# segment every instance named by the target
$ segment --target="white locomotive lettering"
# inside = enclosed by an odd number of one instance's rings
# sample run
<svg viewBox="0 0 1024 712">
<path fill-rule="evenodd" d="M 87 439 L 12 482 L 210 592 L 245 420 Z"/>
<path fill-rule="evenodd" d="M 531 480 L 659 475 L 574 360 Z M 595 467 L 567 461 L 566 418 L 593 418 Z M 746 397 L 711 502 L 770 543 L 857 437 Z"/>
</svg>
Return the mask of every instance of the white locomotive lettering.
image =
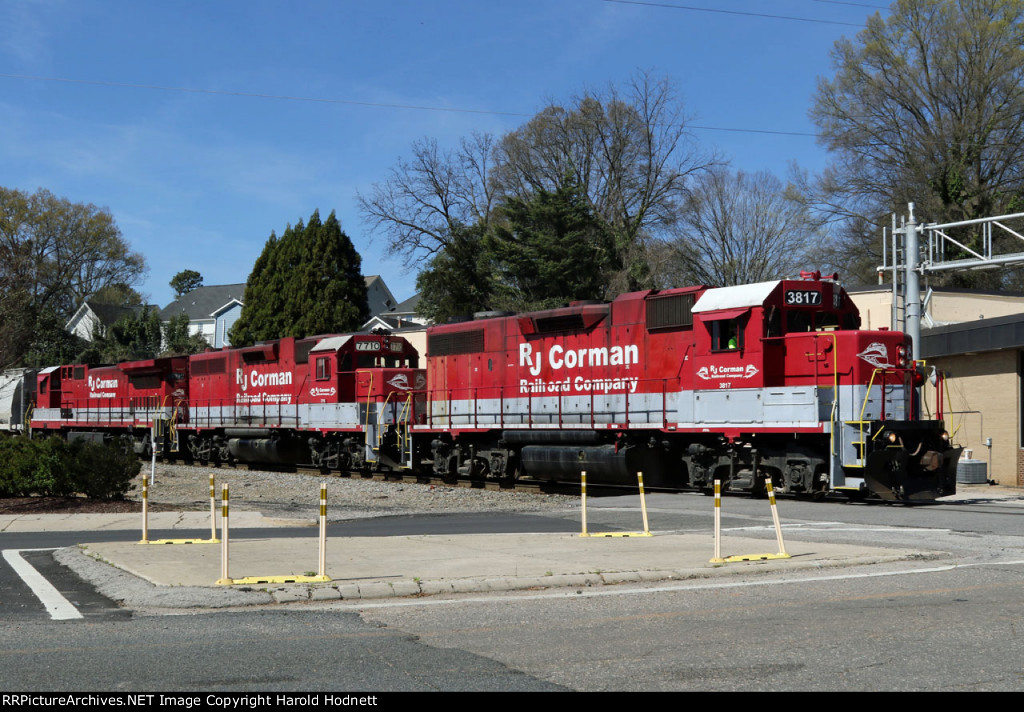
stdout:
<svg viewBox="0 0 1024 712">
<path fill-rule="evenodd" d="M 283 371 L 272 373 L 259 373 L 255 370 L 250 372 L 249 383 L 252 387 L 277 386 L 283 386 L 292 385 L 292 373 L 289 371 Z"/>
<path fill-rule="evenodd" d="M 634 344 L 622 346 L 569 349 L 557 344 L 550 347 L 547 353 L 547 362 L 552 370 L 571 369 L 587 367 L 616 366 L 628 366 L 639 363 L 638 346 Z M 521 343 L 519 350 L 519 367 L 528 367 L 531 375 L 537 376 L 541 373 L 542 353 L 534 354 L 530 343 Z"/>
<path fill-rule="evenodd" d="M 88 377 L 88 382 L 90 390 L 107 389 L 116 389 L 118 386 L 118 381 L 115 379 L 108 379 L 94 378 L 91 376 Z"/>
<path fill-rule="evenodd" d="M 701 367 L 696 371 L 696 375 L 704 380 L 718 379 L 722 378 L 735 379 L 750 379 L 760 371 L 752 364 L 748 364 L 744 366 L 720 366 L 714 365 Z"/>
<path fill-rule="evenodd" d="M 589 393 L 608 393 L 621 392 L 636 393 L 639 379 L 635 377 L 630 378 L 606 379 L 586 379 L 578 375 L 575 379 L 568 378 L 557 381 L 546 381 L 540 378 L 531 380 L 525 379 L 520 379 L 519 384 L 520 393 L 536 394 L 562 392 Z"/>
</svg>

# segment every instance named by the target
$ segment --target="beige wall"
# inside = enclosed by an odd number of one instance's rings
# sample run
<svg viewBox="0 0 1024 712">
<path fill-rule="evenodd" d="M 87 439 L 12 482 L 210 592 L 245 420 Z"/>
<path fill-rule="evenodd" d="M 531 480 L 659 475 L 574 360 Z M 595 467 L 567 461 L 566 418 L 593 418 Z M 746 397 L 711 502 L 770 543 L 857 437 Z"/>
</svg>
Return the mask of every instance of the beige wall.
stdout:
<svg viewBox="0 0 1024 712">
<path fill-rule="evenodd" d="M 1017 367 L 1018 352 L 1014 349 L 969 355 L 938 358 L 928 363 L 947 373 L 943 411 L 947 427 L 956 444 L 973 450 L 972 458 L 992 463 L 987 477 L 1002 485 L 1017 486 L 1017 463 L 1020 438 L 1020 389 Z M 925 413 L 937 416 L 935 389 L 929 385 L 924 389 Z M 992 438 L 991 454 L 985 444 L 985 438 Z"/>
<path fill-rule="evenodd" d="M 891 291 L 878 290 L 880 291 L 849 293 L 849 295 L 860 311 L 862 328 L 874 330 L 881 328 L 889 328 L 891 321 Z"/>
<path fill-rule="evenodd" d="M 926 311 L 936 325 L 965 322 L 1024 313 L 1024 297 L 1012 295 L 982 294 L 970 294 L 959 292 L 946 292 L 934 291 Z M 862 328 L 868 329 L 889 328 L 891 320 L 891 304 L 892 296 L 891 287 L 881 287 L 877 290 L 853 292 L 849 295 L 861 312 Z M 922 290 L 922 299 L 926 296 Z"/>
<path fill-rule="evenodd" d="M 420 368 L 426 368 L 426 346 L 427 342 L 426 331 L 426 326 L 419 330 L 405 330 L 399 331 L 396 335 L 403 337 L 415 348 L 420 356 Z"/>
</svg>

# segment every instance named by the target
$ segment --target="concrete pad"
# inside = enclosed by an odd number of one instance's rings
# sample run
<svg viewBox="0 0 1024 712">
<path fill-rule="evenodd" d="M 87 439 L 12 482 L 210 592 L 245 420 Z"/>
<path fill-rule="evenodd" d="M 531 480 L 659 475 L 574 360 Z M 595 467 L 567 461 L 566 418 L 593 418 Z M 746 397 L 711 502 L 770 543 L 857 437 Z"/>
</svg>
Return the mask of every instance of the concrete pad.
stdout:
<svg viewBox="0 0 1024 712">
<path fill-rule="evenodd" d="M 713 539 L 702 535 L 664 535 L 647 538 L 586 538 L 570 534 L 491 534 L 487 535 L 439 535 L 351 538 L 334 537 L 327 539 L 327 573 L 330 583 L 291 584 L 305 587 L 298 598 L 308 597 L 311 589 L 357 586 L 361 598 L 418 595 L 449 592 L 476 592 L 522 588 L 604 584 L 695 577 L 762 566 L 778 570 L 796 566 L 847 565 L 908 558 L 919 552 L 795 541 L 786 548 L 792 559 L 713 564 Z M 221 588 L 221 545 L 182 545 L 148 546 L 117 541 L 82 545 L 86 554 L 159 586 Z M 229 540 L 229 578 L 312 575 L 318 572 L 318 537 L 303 538 Z M 765 540 L 730 537 L 726 554 L 764 552 L 771 546 Z M 271 584 L 253 588 L 284 589 L 288 584 Z"/>
</svg>

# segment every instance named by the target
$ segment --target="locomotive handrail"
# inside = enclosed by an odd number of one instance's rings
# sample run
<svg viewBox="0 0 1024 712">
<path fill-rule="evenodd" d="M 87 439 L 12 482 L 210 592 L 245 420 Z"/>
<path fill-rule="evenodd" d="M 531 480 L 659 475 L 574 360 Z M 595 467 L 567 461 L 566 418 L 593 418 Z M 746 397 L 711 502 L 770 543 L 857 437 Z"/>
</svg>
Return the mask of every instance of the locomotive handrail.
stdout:
<svg viewBox="0 0 1024 712">
<path fill-rule="evenodd" d="M 833 385 L 832 402 L 830 412 L 830 451 L 833 457 L 837 455 L 835 444 L 835 434 L 838 412 L 839 377 L 838 358 L 838 344 L 835 334 L 830 333 L 824 334 L 816 332 L 814 336 L 816 342 L 819 337 L 827 338 L 832 340 L 833 364 Z M 817 383 L 817 358 L 815 361 L 815 380 Z"/>
<path fill-rule="evenodd" d="M 408 393 L 405 404 L 400 411 L 398 421 L 396 425 L 400 460 L 403 459 L 404 452 L 408 451 L 410 456 L 409 462 L 410 468 L 412 464 L 412 452 L 411 435 L 409 427 L 411 419 L 414 415 L 414 393 Z M 403 422 L 405 425 L 404 429 L 402 426 Z"/>
<path fill-rule="evenodd" d="M 864 418 L 867 407 L 869 403 L 874 382 L 876 375 L 882 374 L 881 384 L 879 420 L 885 420 L 885 373 L 891 371 L 895 374 L 899 369 L 874 368 L 872 372 L 865 395 L 859 416 L 859 420 L 848 421 L 848 424 L 857 424 L 859 439 L 857 443 L 863 446 L 856 465 L 849 465 L 853 467 L 866 467 L 866 458 L 865 454 L 866 448 L 866 442 L 864 438 L 864 426 L 871 422 Z M 876 439 L 882 431 L 880 430 L 871 439 Z"/>
<path fill-rule="evenodd" d="M 864 426 L 868 421 L 863 420 L 868 405 L 875 377 L 882 369 L 875 368 L 872 372 L 865 395 L 865 398 L 861 408 L 858 420 L 851 423 L 858 425 L 858 434 L 859 440 L 856 442 L 861 445 L 858 455 L 856 464 L 850 466 L 857 467 L 866 467 L 866 444 L 864 440 Z M 884 403 L 884 391 L 883 389 L 882 398 Z"/>
<path fill-rule="evenodd" d="M 376 450 L 379 451 L 383 438 L 383 422 L 382 422 L 386 412 L 387 405 L 394 391 L 392 391 L 385 395 L 385 401 L 383 402 L 378 410 L 377 417 L 377 432 L 376 434 L 377 446 Z"/>
<path fill-rule="evenodd" d="M 369 374 L 369 380 L 366 391 L 366 411 L 363 436 L 366 438 L 370 427 L 369 422 L 369 418 L 373 380 L 373 370 L 365 370 L 361 371 L 357 369 L 355 372 L 357 374 L 361 372 Z M 372 444 L 370 444 L 371 450 L 376 453 L 379 448 L 374 449 Z"/>
<path fill-rule="evenodd" d="M 682 379 L 677 377 L 645 378 L 636 379 L 636 391 L 604 392 L 592 390 L 571 393 L 562 391 L 537 393 L 529 392 L 514 396 L 525 400 L 523 410 L 514 422 L 506 419 L 505 402 L 513 398 L 507 395 L 509 390 L 516 391 L 520 386 L 513 384 L 490 386 L 466 386 L 455 388 L 423 389 L 426 400 L 426 424 L 433 427 L 455 427 L 458 418 L 462 427 L 475 429 L 500 428 L 538 424 L 535 415 L 550 425 L 561 427 L 588 425 L 595 428 L 601 422 L 628 426 L 637 409 L 640 396 L 661 397 L 661 403 L 650 402 L 640 408 L 640 412 L 646 414 L 643 424 L 668 428 L 668 404 L 669 382 L 682 388 Z M 557 408 L 545 414 L 535 414 L 533 410 L 534 399 L 546 398 Z M 602 418 L 598 418 L 596 399 L 603 395 L 610 399 L 603 404 Z M 570 412 L 568 398 L 580 401 Z M 494 410 L 485 407 L 484 401 L 493 401 Z M 444 413 L 435 412 L 435 406 L 444 407 Z M 458 414 L 453 411 L 456 403 L 461 407 Z M 647 390 L 638 389 L 640 385 L 648 386 Z"/>
</svg>

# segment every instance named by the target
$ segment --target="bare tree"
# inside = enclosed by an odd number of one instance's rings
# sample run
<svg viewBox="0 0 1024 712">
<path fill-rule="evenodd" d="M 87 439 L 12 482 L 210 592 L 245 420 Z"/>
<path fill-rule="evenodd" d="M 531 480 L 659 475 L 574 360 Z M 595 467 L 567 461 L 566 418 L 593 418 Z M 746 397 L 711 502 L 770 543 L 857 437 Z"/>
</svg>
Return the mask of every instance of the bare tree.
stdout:
<svg viewBox="0 0 1024 712">
<path fill-rule="evenodd" d="M 489 134 L 475 134 L 461 141 L 456 151 L 441 151 L 435 139 L 423 139 L 413 143 L 411 160 L 400 160 L 383 183 L 374 185 L 369 195 L 356 195 L 364 219 L 374 228 L 386 236 L 389 249 L 401 255 L 408 265 L 425 256 L 433 255 L 450 244 L 459 227 L 488 222 L 496 197 L 492 177 L 495 138 Z"/>
<path fill-rule="evenodd" d="M 357 196 L 364 217 L 374 230 L 386 234 L 389 248 L 403 256 L 407 264 L 446 248 L 460 228 L 473 227 L 488 230 L 497 206 L 506 199 L 530 200 L 540 189 L 554 194 L 569 180 L 581 187 L 595 215 L 611 228 L 620 265 L 614 291 L 641 287 L 650 282 L 645 245 L 651 236 L 661 234 L 674 220 L 689 181 L 716 161 L 697 147 L 687 130 L 687 117 L 668 80 L 657 81 L 642 73 L 623 91 L 614 86 L 574 97 L 569 108 L 552 103 L 527 123 L 501 138 L 475 134 L 449 153 L 441 150 L 432 138 L 414 143 L 411 159 L 399 161 L 387 180 L 375 186 L 368 196 Z"/>
<path fill-rule="evenodd" d="M 524 198 L 539 190 L 557 191 L 568 177 L 581 187 L 596 215 L 606 222 L 613 234 L 622 268 L 620 289 L 640 288 L 647 280 L 646 240 L 673 224 L 690 180 L 717 162 L 714 157 L 699 149 L 687 130 L 688 118 L 670 83 L 643 73 L 634 78 L 624 93 L 612 85 L 602 92 L 587 92 L 575 98 L 571 109 L 551 104 L 521 128 L 505 136 L 501 142 L 497 177 L 502 193 Z"/>
<path fill-rule="evenodd" d="M 923 220 L 941 222 L 976 218 L 1024 209 L 1024 3 L 1020 0 L 898 0 L 887 18 L 875 13 L 855 40 L 841 39 L 833 49 L 834 78 L 820 80 L 810 115 L 819 126 L 822 141 L 832 153 L 833 163 L 823 175 L 805 185 L 807 200 L 837 223 L 860 223 L 844 227 L 839 249 L 854 258 L 863 248 L 863 226 L 875 225 L 875 250 L 891 211 L 905 211 L 907 202 L 914 201 Z"/>
<path fill-rule="evenodd" d="M 802 204 L 788 196 L 784 183 L 770 172 L 744 173 L 718 167 L 703 174 L 692 188 L 674 231 L 676 237 L 662 245 L 658 281 L 664 286 L 699 284 L 727 286 L 777 279 L 794 275 L 807 264 L 807 252 L 819 228 Z"/>
</svg>

